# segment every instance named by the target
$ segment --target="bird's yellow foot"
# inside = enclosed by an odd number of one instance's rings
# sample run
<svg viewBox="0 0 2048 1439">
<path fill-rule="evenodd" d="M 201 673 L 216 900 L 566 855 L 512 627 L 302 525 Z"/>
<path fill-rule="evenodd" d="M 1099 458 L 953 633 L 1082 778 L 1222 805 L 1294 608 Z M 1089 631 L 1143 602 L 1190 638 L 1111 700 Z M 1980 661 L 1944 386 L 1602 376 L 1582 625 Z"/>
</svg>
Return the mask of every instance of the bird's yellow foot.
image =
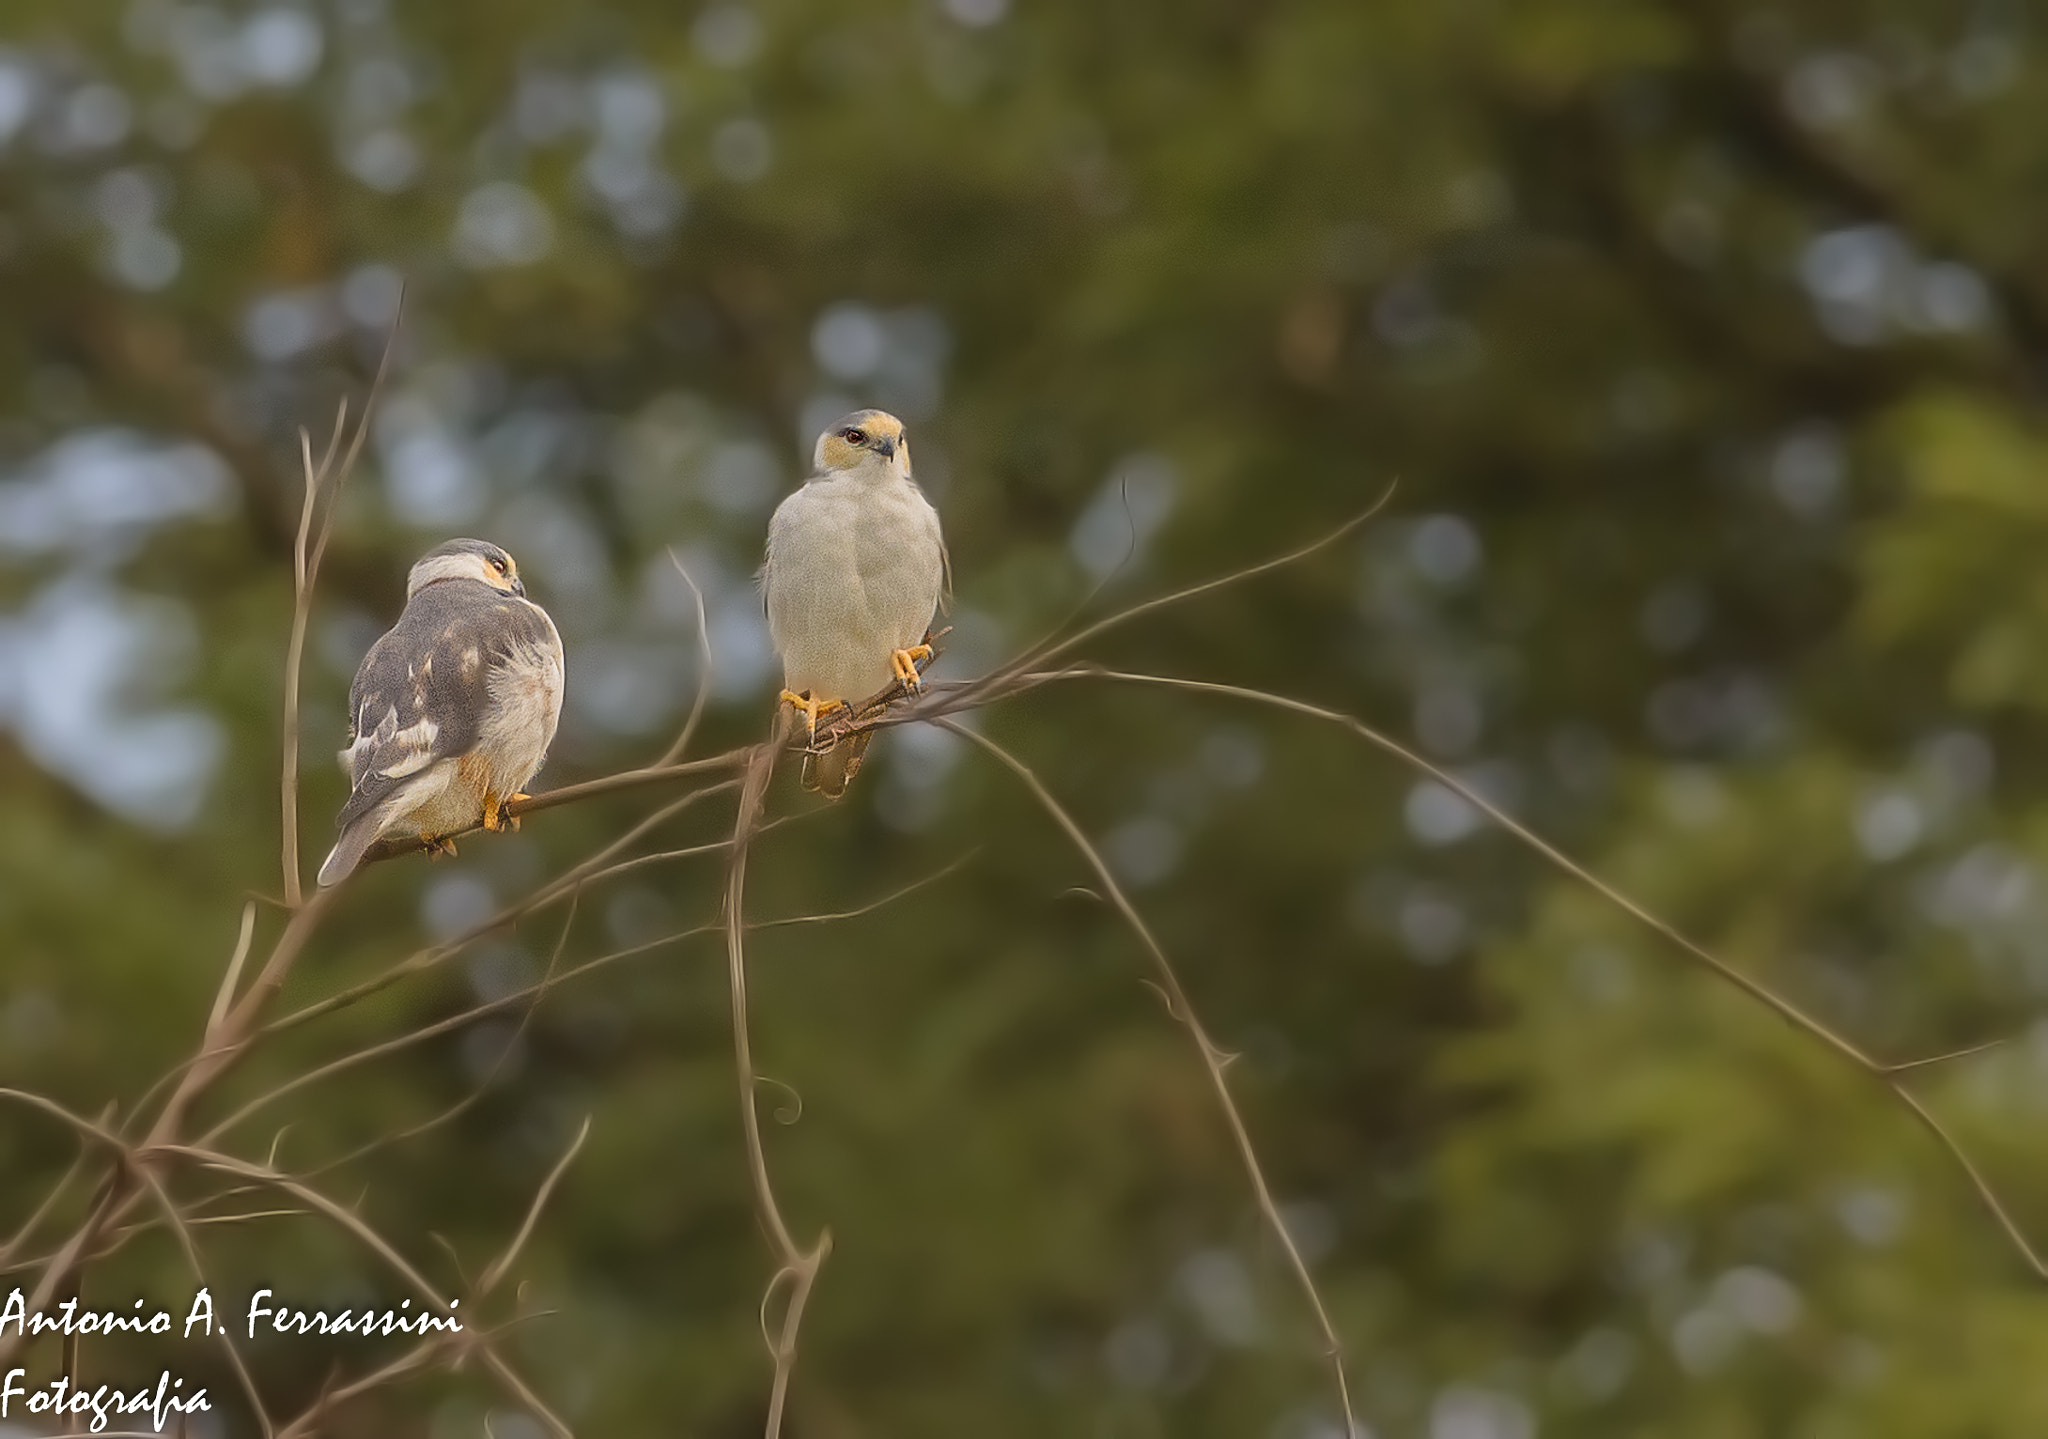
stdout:
<svg viewBox="0 0 2048 1439">
<path fill-rule="evenodd" d="M 780 702 L 788 704 L 803 715 L 805 719 L 807 738 L 816 734 L 819 718 L 847 707 L 841 700 L 814 700 L 807 691 L 802 695 L 784 688 L 780 696 Z"/>
<path fill-rule="evenodd" d="M 482 822 L 485 829 L 493 832 L 518 831 L 520 824 L 519 817 L 505 812 L 504 806 L 509 803 L 528 799 L 532 797 L 524 792 L 515 792 L 503 797 L 486 794 L 484 802 Z"/>
<path fill-rule="evenodd" d="M 930 645 L 922 643 L 905 649 L 898 649 L 892 652 L 891 665 L 896 678 L 907 691 L 916 691 L 921 685 L 920 662 L 928 661 L 935 653 Z"/>
<path fill-rule="evenodd" d="M 449 837 L 422 836 L 421 841 L 424 851 L 431 860 L 457 857 L 457 849 L 453 839 Z"/>
</svg>

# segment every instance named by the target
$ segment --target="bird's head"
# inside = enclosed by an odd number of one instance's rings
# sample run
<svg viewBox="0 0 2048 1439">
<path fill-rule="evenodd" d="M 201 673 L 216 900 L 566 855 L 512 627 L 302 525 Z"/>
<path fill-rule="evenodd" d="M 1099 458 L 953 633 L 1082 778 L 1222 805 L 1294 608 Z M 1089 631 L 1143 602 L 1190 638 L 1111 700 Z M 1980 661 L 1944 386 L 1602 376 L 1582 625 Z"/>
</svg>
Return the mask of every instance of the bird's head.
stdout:
<svg viewBox="0 0 2048 1439">
<path fill-rule="evenodd" d="M 408 579 L 407 594 L 409 599 L 428 585 L 445 580 L 467 579 L 480 581 L 494 589 L 524 598 L 526 592 L 515 561 L 504 549 L 485 541 L 463 538 L 446 542 L 429 551 L 413 566 Z"/>
<path fill-rule="evenodd" d="M 902 477 L 910 478 L 911 468 L 907 439 L 901 420 L 881 410 L 865 409 L 847 414 L 825 430 L 817 442 L 813 463 L 820 474 L 852 473 L 875 467 L 893 470 Z"/>
</svg>

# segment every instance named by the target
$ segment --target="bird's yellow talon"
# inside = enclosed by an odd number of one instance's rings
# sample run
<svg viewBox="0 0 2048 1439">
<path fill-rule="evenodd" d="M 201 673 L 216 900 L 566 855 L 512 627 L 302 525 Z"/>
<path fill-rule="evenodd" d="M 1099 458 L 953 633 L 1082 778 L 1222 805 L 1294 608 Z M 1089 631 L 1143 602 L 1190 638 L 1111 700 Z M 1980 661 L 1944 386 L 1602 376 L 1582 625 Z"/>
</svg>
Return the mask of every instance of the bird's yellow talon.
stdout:
<svg viewBox="0 0 2048 1439">
<path fill-rule="evenodd" d="M 892 669 L 897 680 L 909 691 L 914 691 L 921 687 L 921 676 L 918 666 L 920 662 L 929 660 L 934 652 L 928 644 L 919 644 L 908 648 L 893 650 L 891 657 Z"/>
<path fill-rule="evenodd" d="M 494 832 L 518 831 L 519 827 L 519 818 L 505 812 L 505 805 L 511 802 L 529 799 L 531 796 L 523 792 L 517 792 L 501 797 L 486 793 L 484 801 L 482 821 L 484 829 Z"/>
<path fill-rule="evenodd" d="M 816 735 L 820 717 L 848 707 L 844 702 L 836 700 L 817 700 L 810 697 L 808 693 L 799 694 L 785 688 L 780 695 L 780 703 L 786 703 L 804 716 L 807 737 Z"/>
</svg>

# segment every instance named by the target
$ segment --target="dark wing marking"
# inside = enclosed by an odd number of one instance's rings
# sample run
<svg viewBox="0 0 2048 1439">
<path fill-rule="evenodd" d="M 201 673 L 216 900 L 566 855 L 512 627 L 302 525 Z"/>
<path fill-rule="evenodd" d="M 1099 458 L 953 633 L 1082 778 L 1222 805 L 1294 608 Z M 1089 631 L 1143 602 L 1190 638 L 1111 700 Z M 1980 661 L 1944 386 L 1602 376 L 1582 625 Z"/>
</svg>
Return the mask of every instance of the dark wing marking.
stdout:
<svg viewBox="0 0 2048 1439">
<path fill-rule="evenodd" d="M 353 791 L 337 822 L 342 829 L 371 810 L 410 776 L 443 759 L 459 756 L 473 747 L 490 705 L 488 679 L 513 649 L 533 644 L 548 649 L 556 643 L 548 620 L 537 608 L 476 581 L 453 580 L 434 583 L 413 596 L 396 625 L 368 651 L 351 686 L 349 739 Z"/>
</svg>

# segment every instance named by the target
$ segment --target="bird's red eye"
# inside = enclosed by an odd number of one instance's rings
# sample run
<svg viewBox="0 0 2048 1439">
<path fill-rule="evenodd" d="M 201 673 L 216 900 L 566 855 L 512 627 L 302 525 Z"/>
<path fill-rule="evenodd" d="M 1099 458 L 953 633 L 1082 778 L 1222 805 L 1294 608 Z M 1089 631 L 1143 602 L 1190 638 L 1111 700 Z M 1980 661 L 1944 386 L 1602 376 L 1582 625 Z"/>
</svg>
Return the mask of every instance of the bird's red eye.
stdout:
<svg viewBox="0 0 2048 1439">
<path fill-rule="evenodd" d="M 866 444 L 867 436 L 863 430 L 856 428 L 850 428 L 843 431 L 841 437 L 848 442 L 857 446 Z"/>
</svg>

